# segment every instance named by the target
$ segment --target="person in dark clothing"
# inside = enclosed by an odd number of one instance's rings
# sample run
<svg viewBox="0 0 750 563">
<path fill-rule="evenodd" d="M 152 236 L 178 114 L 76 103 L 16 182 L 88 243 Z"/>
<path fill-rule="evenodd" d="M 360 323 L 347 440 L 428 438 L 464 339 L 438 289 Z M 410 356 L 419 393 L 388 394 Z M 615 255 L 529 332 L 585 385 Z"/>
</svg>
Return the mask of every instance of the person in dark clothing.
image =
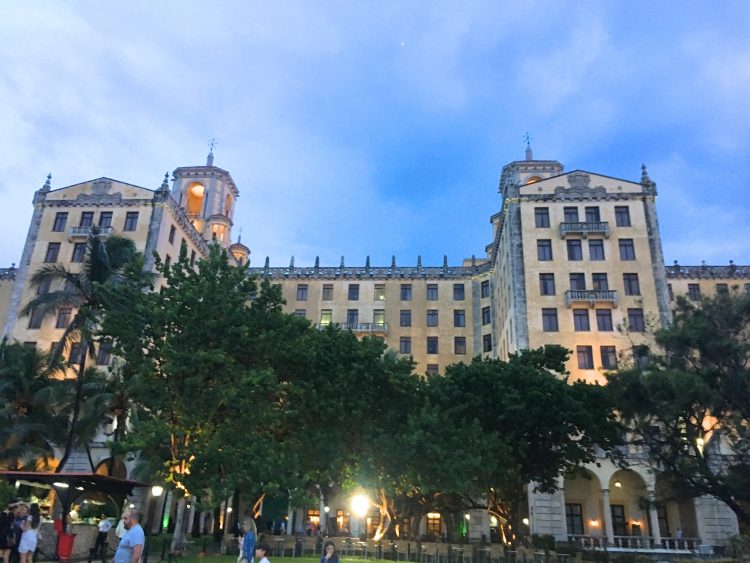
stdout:
<svg viewBox="0 0 750 563">
<path fill-rule="evenodd" d="M 12 526 L 14 518 L 13 511 L 13 505 L 9 503 L 0 514 L 0 557 L 3 563 L 10 563 L 10 559 L 12 531 Z"/>
<path fill-rule="evenodd" d="M 323 548 L 323 553 L 320 559 L 320 563 L 339 563 L 339 556 L 335 544 L 331 541 L 326 541 Z"/>
</svg>

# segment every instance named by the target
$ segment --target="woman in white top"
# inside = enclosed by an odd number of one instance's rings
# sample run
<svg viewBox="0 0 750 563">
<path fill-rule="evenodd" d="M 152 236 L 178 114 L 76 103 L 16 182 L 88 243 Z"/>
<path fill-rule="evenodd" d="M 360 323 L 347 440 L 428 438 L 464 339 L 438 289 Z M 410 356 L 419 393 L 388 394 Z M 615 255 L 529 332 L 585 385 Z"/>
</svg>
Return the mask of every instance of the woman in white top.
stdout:
<svg viewBox="0 0 750 563">
<path fill-rule="evenodd" d="M 24 510 L 27 515 L 22 527 L 22 534 L 18 549 L 20 557 L 20 563 L 32 563 L 34 553 L 37 549 L 38 537 L 38 530 L 40 519 L 39 508 L 37 504 L 32 504 L 30 512 L 28 506 L 24 505 Z"/>
</svg>

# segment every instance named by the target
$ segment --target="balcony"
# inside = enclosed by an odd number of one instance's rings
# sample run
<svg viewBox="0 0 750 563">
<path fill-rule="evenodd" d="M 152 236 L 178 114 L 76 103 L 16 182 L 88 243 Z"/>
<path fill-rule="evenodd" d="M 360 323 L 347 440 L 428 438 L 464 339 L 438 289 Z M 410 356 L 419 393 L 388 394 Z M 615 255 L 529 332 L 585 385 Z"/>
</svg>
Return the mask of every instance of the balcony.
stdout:
<svg viewBox="0 0 750 563">
<path fill-rule="evenodd" d="M 109 226 L 104 227 L 86 226 L 75 226 L 69 228 L 68 235 L 70 239 L 83 238 L 83 239 L 87 238 L 91 235 L 92 229 L 96 228 L 99 232 L 99 236 L 106 237 L 112 234 L 113 227 Z"/>
<path fill-rule="evenodd" d="M 569 290 L 565 292 L 565 301 L 566 307 L 570 307 L 575 303 L 588 303 L 590 307 L 594 307 L 597 303 L 610 303 L 617 308 L 619 301 L 617 291 L 613 290 Z"/>
<path fill-rule="evenodd" d="M 563 239 L 570 235 L 581 236 L 585 238 L 590 234 L 598 234 L 602 235 L 606 238 L 609 238 L 609 224 L 605 221 L 595 221 L 593 222 L 564 222 L 560 223 L 560 237 Z"/>
<path fill-rule="evenodd" d="M 697 552 L 703 554 L 708 554 L 712 552 L 711 546 L 703 545 L 699 538 L 675 538 L 667 537 L 657 538 L 646 536 L 622 536 L 614 535 L 609 542 L 606 537 L 590 535 L 572 535 L 568 534 L 568 543 L 576 545 L 584 549 L 617 551 L 622 552 L 647 552 L 663 554 L 689 554 Z"/>
<path fill-rule="evenodd" d="M 330 324 L 334 324 L 343 329 L 350 330 L 355 333 L 360 334 L 373 334 L 384 335 L 388 333 L 388 323 L 330 323 L 326 324 L 319 324 L 317 328 L 323 329 Z"/>
</svg>

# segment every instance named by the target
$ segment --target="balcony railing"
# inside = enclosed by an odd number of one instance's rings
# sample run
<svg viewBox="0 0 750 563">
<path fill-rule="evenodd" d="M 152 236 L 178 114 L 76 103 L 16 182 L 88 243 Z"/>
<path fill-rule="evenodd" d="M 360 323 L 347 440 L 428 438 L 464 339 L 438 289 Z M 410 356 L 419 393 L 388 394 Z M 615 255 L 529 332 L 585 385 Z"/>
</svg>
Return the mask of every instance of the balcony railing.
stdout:
<svg viewBox="0 0 750 563">
<path fill-rule="evenodd" d="M 356 333 L 367 334 L 388 334 L 388 323 L 320 323 L 317 328 L 322 329 L 331 324 L 338 326 L 341 328 L 349 330 Z"/>
<path fill-rule="evenodd" d="M 606 537 L 587 535 L 568 535 L 568 542 L 579 546 L 585 549 L 610 549 L 644 551 L 663 550 L 679 552 L 708 551 L 705 546 L 701 546 L 701 540 L 697 538 L 662 538 L 657 543 L 656 538 L 649 536 L 613 536 L 612 543 L 608 545 Z"/>
<path fill-rule="evenodd" d="M 605 221 L 594 221 L 590 222 L 562 222 L 559 227 L 561 239 L 569 235 L 577 235 L 585 238 L 590 234 L 603 234 L 605 238 L 609 238 L 609 224 Z"/>
<path fill-rule="evenodd" d="M 574 303 L 584 302 L 593 307 L 596 303 L 612 303 L 616 308 L 619 301 L 617 290 L 568 290 L 565 294 L 565 302 L 567 307 L 569 307 Z"/>
<path fill-rule="evenodd" d="M 88 238 L 91 234 L 93 226 L 74 226 L 69 228 L 69 232 L 68 233 L 70 238 Z M 96 227 L 99 231 L 99 236 L 108 236 L 112 234 L 112 226 L 107 226 L 105 227 Z"/>
</svg>

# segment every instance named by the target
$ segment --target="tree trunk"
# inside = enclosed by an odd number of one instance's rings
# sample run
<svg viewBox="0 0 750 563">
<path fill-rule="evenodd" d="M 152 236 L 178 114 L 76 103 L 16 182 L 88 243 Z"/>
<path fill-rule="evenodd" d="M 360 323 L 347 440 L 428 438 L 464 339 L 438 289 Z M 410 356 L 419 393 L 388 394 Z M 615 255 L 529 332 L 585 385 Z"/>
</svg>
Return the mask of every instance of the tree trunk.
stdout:
<svg viewBox="0 0 750 563">
<path fill-rule="evenodd" d="M 82 401 L 84 382 L 83 376 L 85 371 L 85 366 L 87 357 L 85 344 L 82 341 L 80 347 L 82 351 L 81 358 L 77 374 L 76 388 L 73 413 L 64 454 L 55 471 L 57 473 L 61 472 L 70 457 L 74 444 L 75 432 L 79 417 Z M 65 521 L 65 514 L 62 521 Z"/>
<path fill-rule="evenodd" d="M 185 544 L 186 540 L 184 532 L 186 498 L 184 496 L 178 500 L 175 521 L 174 531 L 170 549 L 172 553 L 182 549 Z"/>
<path fill-rule="evenodd" d="M 384 490 L 380 489 L 378 492 L 378 505 L 380 512 L 380 520 L 373 539 L 376 541 L 381 541 L 390 528 L 392 518 L 388 503 L 388 499 Z"/>
</svg>

